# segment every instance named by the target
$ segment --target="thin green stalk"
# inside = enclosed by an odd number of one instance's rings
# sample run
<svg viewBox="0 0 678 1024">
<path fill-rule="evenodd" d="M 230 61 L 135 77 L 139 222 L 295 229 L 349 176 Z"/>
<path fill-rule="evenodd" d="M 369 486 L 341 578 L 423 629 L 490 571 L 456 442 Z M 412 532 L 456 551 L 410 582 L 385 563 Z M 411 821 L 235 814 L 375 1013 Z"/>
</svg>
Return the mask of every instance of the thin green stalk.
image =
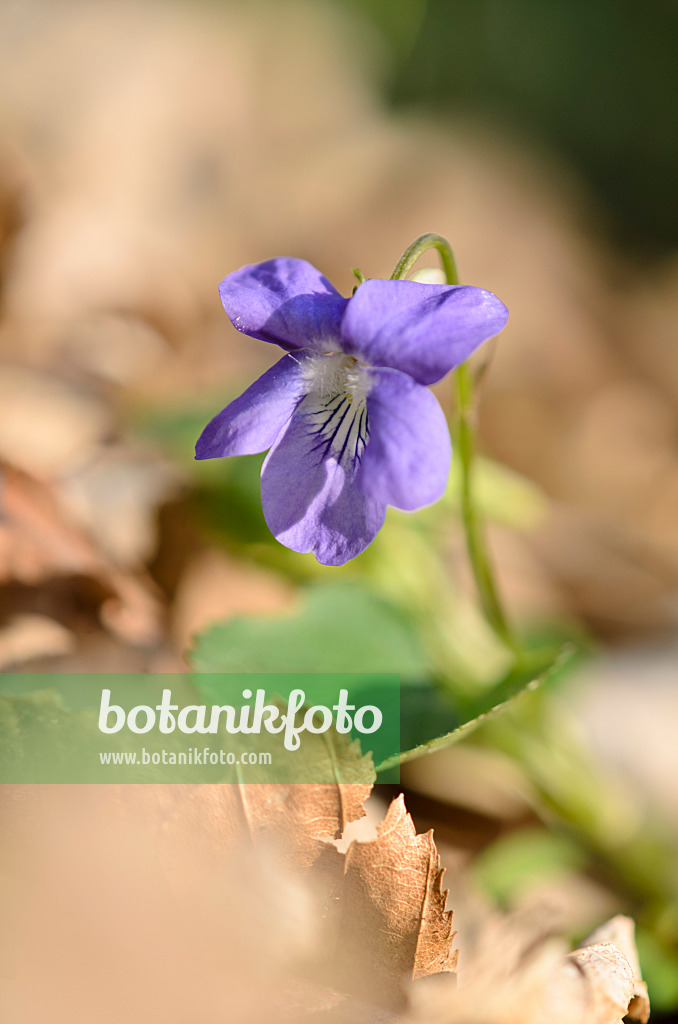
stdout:
<svg viewBox="0 0 678 1024">
<path fill-rule="evenodd" d="M 472 375 L 468 364 L 464 363 L 455 370 L 454 383 L 457 406 L 457 455 L 461 464 L 461 508 L 467 548 L 484 615 L 495 633 L 504 644 L 518 655 L 519 647 L 509 624 L 500 599 L 482 525 L 479 518 L 473 490 L 473 472 L 475 453 L 475 412 Z"/>
<path fill-rule="evenodd" d="M 520 650 L 501 603 L 483 530 L 478 514 L 473 489 L 473 467 L 475 451 L 475 428 L 473 380 L 467 363 L 458 367 L 454 374 L 457 406 L 457 450 L 461 465 L 461 508 L 467 549 L 477 589 L 485 617 L 498 638 L 518 656 Z M 391 275 L 392 280 L 404 279 L 422 254 L 431 249 L 437 249 L 448 285 L 459 285 L 459 279 L 453 253 L 447 240 L 435 233 L 427 233 L 416 239 L 404 252 Z"/>
<path fill-rule="evenodd" d="M 448 241 L 441 236 L 434 233 L 427 233 L 418 237 L 405 251 L 398 262 L 391 276 L 391 280 L 399 280 L 405 278 L 416 262 L 427 250 L 434 249 L 438 251 L 448 284 L 458 286 L 459 282 L 455 259 Z"/>
</svg>

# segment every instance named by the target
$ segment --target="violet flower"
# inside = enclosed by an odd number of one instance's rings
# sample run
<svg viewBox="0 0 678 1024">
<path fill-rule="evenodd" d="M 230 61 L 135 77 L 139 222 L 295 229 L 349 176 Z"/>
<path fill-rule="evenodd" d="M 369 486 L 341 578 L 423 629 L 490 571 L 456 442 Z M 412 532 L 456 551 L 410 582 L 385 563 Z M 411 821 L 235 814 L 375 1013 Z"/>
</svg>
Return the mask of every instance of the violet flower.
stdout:
<svg viewBox="0 0 678 1024">
<path fill-rule="evenodd" d="M 278 541 L 297 552 L 312 552 L 320 563 L 338 566 L 359 554 L 371 543 L 384 522 L 387 504 L 410 511 L 437 501 L 444 492 L 450 468 L 451 446 L 446 419 L 436 397 L 428 388 L 464 361 L 481 343 L 503 329 L 509 313 L 492 293 L 476 287 L 427 284 L 404 280 L 368 279 L 346 300 L 317 269 L 302 259 L 281 258 L 246 266 L 224 278 L 220 286 L 221 301 L 234 326 L 246 335 L 278 345 L 287 353 L 207 425 L 196 445 L 197 460 L 269 451 L 261 471 L 263 516 Z"/>
</svg>

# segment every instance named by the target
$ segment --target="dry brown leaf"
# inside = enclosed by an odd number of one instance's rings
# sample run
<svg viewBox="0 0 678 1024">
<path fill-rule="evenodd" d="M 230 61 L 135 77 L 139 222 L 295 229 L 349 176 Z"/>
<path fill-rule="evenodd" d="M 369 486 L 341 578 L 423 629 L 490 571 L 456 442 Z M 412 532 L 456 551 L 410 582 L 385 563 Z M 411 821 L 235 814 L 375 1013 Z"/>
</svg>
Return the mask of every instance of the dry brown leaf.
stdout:
<svg viewBox="0 0 678 1024">
<path fill-rule="evenodd" d="M 594 946 L 604 943 L 613 945 L 626 959 L 632 971 L 634 990 L 625 1014 L 634 1020 L 639 1020 L 645 1024 L 650 1017 L 650 1008 L 647 987 L 642 978 L 638 954 L 635 942 L 635 926 L 632 919 L 619 914 L 600 927 L 585 941 L 584 946 Z"/>
<path fill-rule="evenodd" d="M 610 942 L 599 942 L 566 954 L 562 943 L 550 936 L 537 917 L 525 913 L 504 918 L 491 915 L 482 920 L 477 948 L 462 957 L 458 988 L 454 988 L 442 977 L 427 978 L 427 984 L 416 983 L 412 991 L 412 1022 L 426 1021 L 430 1024 L 495 1024 L 567 1024 L 574 1020 L 582 1024 L 619 1024 L 623 1016 L 641 1011 L 646 1021 L 650 1004 L 637 1002 L 636 993 L 645 994 L 645 988 L 624 952 Z M 622 919 L 616 919 L 601 930 L 607 935 L 616 922 L 622 922 L 614 932 L 623 935 L 632 959 L 636 957 L 632 937 Z"/>
<path fill-rule="evenodd" d="M 75 525 L 60 501 L 57 489 L 9 466 L 0 466 L 2 477 L 0 535 L 0 583 L 14 580 L 34 587 L 55 576 L 87 576 L 98 582 L 108 594 L 110 603 L 104 602 L 102 612 L 106 624 L 122 638 L 134 644 L 153 644 L 160 636 L 161 607 L 151 583 L 135 573 L 124 570 L 115 565 L 79 527 Z"/>
<path fill-rule="evenodd" d="M 89 573 L 96 570 L 98 559 L 92 545 L 60 515 L 54 489 L 5 464 L 2 477 L 2 520 L 0 524 L 0 582 L 15 579 L 30 585 L 40 582 L 51 575 L 62 574 Z"/>
<path fill-rule="evenodd" d="M 253 784 L 214 786 L 206 785 L 148 788 L 148 796 L 160 821 L 163 833 L 170 838 L 174 849 L 180 848 L 181 840 L 189 842 L 192 852 L 199 851 L 201 859 L 218 863 L 231 850 L 244 847 L 251 850 L 260 845 L 281 855 L 287 864 L 297 870 L 305 870 L 324 852 L 326 841 L 339 837 L 348 823 L 364 816 L 363 805 L 373 785 L 369 782 L 364 784 L 306 785 Z M 127 803 L 127 790 L 121 789 L 119 799 Z"/>
<path fill-rule="evenodd" d="M 452 913 L 445 910 L 446 893 L 441 888 L 442 870 L 431 832 L 418 836 L 401 794 L 391 805 L 375 839 L 351 844 L 341 864 L 342 876 L 336 880 L 338 905 L 337 938 L 339 987 L 344 986 L 360 999 L 387 1007 L 404 1006 L 404 982 L 434 973 L 454 971 L 457 955 L 452 949 Z"/>
<path fill-rule="evenodd" d="M 569 960 L 578 968 L 578 994 L 572 998 L 569 1008 L 573 1017 L 580 1020 L 583 1013 L 590 1024 L 618 1024 L 626 1014 L 634 995 L 634 977 L 632 968 L 622 953 L 612 943 L 603 943 L 573 951 Z"/>
</svg>

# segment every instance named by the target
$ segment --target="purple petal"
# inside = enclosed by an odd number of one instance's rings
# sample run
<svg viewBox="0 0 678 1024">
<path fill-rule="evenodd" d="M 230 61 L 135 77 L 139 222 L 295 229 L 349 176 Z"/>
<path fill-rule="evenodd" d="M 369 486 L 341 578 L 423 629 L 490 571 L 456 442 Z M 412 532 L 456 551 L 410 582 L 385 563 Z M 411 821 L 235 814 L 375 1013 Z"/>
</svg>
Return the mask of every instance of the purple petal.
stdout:
<svg viewBox="0 0 678 1024">
<path fill-rule="evenodd" d="M 432 384 L 444 377 L 451 369 L 465 361 L 480 344 L 503 329 L 508 317 L 508 310 L 492 293 L 476 287 L 436 285 L 409 281 L 392 281 L 372 279 L 362 284 L 348 303 L 342 326 L 345 351 L 374 366 L 388 366 L 405 372 L 422 384 Z"/>
<path fill-rule="evenodd" d="M 380 369 L 371 373 L 374 382 L 367 397 L 369 437 L 357 477 L 358 486 L 375 499 L 405 510 L 413 510 L 438 500 L 445 490 L 451 462 L 451 445 L 449 431 L 443 411 L 435 395 L 410 377 L 396 370 Z"/>
<path fill-rule="evenodd" d="M 314 425 L 302 405 L 267 456 L 262 469 L 262 503 L 265 519 L 272 532 L 281 543 L 297 552 L 312 552 L 320 563 L 328 565 L 341 565 L 362 552 L 372 541 L 384 523 L 386 505 L 366 495 L 356 486 L 353 459 L 346 459 L 341 463 L 317 450 L 317 435 L 313 434 Z"/>
<path fill-rule="evenodd" d="M 243 393 L 211 420 L 196 443 L 196 459 L 201 460 L 235 455 L 254 454 L 264 451 L 272 445 L 292 415 L 302 396 L 303 385 L 302 365 L 308 353 L 298 352 L 293 355 L 286 355 L 260 377 Z"/>
<path fill-rule="evenodd" d="M 309 348 L 321 351 L 329 351 L 336 346 L 340 335 L 340 324 L 348 302 L 317 269 L 302 259 L 278 258 L 257 264 L 247 265 L 227 276 L 220 284 L 221 300 L 228 316 L 238 330 L 252 337 L 276 344 L 286 349 Z"/>
</svg>

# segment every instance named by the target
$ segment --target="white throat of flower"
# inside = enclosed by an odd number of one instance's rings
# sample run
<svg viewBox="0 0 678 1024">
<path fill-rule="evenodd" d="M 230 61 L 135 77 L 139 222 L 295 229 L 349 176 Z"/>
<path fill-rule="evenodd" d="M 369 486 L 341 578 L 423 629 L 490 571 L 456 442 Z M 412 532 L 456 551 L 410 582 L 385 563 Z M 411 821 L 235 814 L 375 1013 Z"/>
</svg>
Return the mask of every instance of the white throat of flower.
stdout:
<svg viewBox="0 0 678 1024">
<path fill-rule="evenodd" d="M 371 383 L 367 368 L 352 357 L 341 353 L 314 356 L 307 360 L 303 367 L 306 395 L 303 405 L 309 420 L 313 442 L 312 450 L 317 451 L 320 460 L 331 457 L 346 467 L 357 467 L 361 459 L 369 436 L 369 428 L 366 402 Z"/>
</svg>

